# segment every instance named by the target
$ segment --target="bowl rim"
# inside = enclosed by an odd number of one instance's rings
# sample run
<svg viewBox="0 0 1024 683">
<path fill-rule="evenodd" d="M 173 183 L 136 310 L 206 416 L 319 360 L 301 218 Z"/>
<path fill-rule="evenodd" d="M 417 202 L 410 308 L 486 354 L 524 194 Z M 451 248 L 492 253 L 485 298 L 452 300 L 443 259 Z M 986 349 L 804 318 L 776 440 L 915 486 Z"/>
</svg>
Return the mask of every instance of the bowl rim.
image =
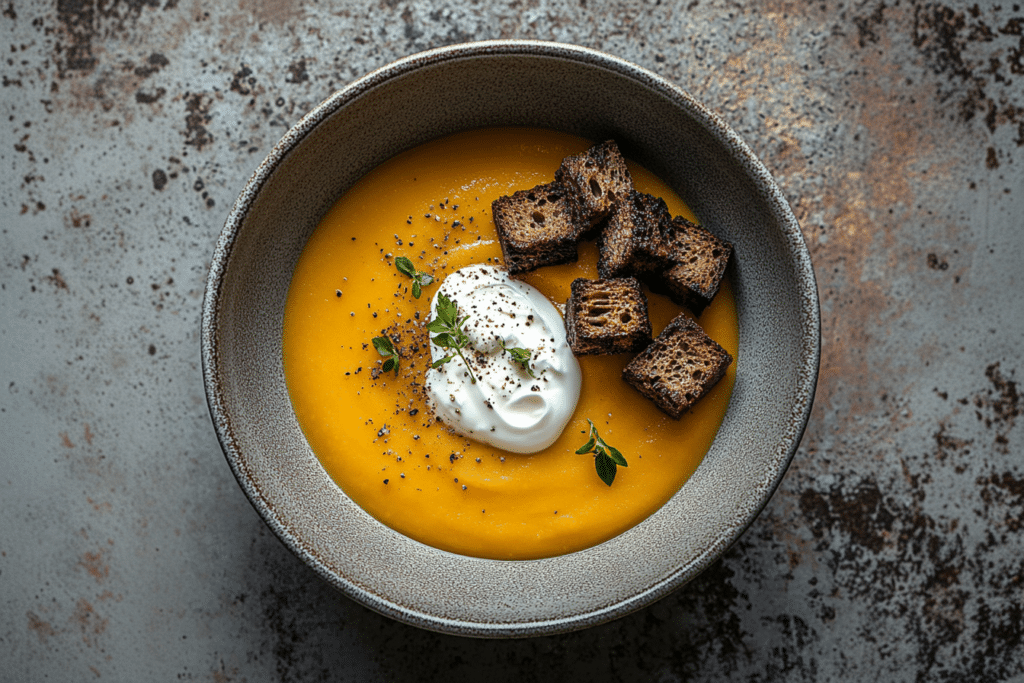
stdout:
<svg viewBox="0 0 1024 683">
<path fill-rule="evenodd" d="M 232 472 L 249 501 L 278 538 L 328 583 L 359 603 L 402 622 L 439 632 L 480 637 L 517 637 L 554 634 L 584 628 L 615 619 L 653 603 L 698 576 L 742 536 L 772 498 L 797 451 L 812 410 L 820 362 L 821 342 L 820 304 L 809 251 L 791 207 L 769 171 L 748 146 L 721 117 L 678 86 L 651 71 L 619 57 L 587 47 L 550 41 L 506 39 L 469 42 L 436 48 L 406 56 L 378 68 L 331 94 L 294 124 L 275 145 L 258 166 L 235 201 L 217 241 L 208 274 L 201 316 L 202 370 L 207 401 L 216 434 Z M 228 411 L 218 383 L 219 371 L 216 330 L 223 281 L 235 241 L 258 194 L 291 151 L 323 121 L 370 90 L 426 66 L 481 56 L 536 56 L 570 60 L 604 68 L 662 94 L 700 123 L 753 178 L 779 221 L 800 287 L 803 360 L 795 393 L 798 399 L 791 407 L 784 455 L 740 524 L 729 526 L 729 532 L 691 560 L 628 598 L 595 609 L 558 618 L 497 623 L 462 620 L 426 612 L 392 602 L 331 570 L 288 529 L 251 479 L 228 428 Z"/>
</svg>

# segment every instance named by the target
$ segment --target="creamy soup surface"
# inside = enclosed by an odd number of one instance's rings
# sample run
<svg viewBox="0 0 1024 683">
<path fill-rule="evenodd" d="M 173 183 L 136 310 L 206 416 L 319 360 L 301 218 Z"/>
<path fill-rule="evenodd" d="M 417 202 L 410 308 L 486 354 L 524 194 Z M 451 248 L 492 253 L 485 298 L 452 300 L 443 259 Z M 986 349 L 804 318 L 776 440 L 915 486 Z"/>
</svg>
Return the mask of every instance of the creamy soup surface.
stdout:
<svg viewBox="0 0 1024 683">
<path fill-rule="evenodd" d="M 738 324 L 729 278 L 697 322 L 735 358 L 724 378 L 679 421 L 668 417 L 620 378 L 632 354 L 578 357 L 584 375 L 579 403 L 561 436 L 543 451 L 528 455 L 512 453 L 455 434 L 431 417 L 422 388 L 430 365 L 430 300 L 446 275 L 472 264 L 502 264 L 490 211 L 493 199 L 551 181 L 563 157 L 587 150 L 592 141 L 548 130 L 512 128 L 470 131 L 428 143 L 393 158 L 365 176 L 336 203 L 312 235 L 295 269 L 286 304 L 283 341 L 285 378 L 297 419 L 314 453 L 341 489 L 368 513 L 395 530 L 422 543 L 459 554 L 505 560 L 535 559 L 578 551 L 614 537 L 648 517 L 680 489 L 705 456 L 726 413 L 738 363 Z M 522 277 L 561 308 L 576 277 L 596 278 L 597 243 L 581 242 L 578 263 L 544 267 Z M 590 418 L 603 439 L 625 456 L 629 467 L 619 467 L 613 485 L 607 486 L 596 474 L 593 454 L 575 454 L 588 440 Z M 697 220 L 676 194 L 643 167 L 629 163 L 636 189 L 664 198 L 672 214 Z M 654 335 L 683 309 L 665 297 L 647 292 Z M 382 358 L 370 340 L 383 334 L 398 338 L 399 372 L 380 372 Z M 396 269 L 395 259 L 404 256 L 435 280 L 414 299 L 411 279 Z"/>
</svg>

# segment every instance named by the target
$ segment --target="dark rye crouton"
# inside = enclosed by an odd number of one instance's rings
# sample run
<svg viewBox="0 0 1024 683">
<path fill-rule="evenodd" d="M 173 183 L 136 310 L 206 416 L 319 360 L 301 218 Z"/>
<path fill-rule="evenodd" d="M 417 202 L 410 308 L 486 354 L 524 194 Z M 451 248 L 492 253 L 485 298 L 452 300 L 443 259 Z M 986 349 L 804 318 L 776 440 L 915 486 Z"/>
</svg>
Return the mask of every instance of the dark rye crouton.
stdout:
<svg viewBox="0 0 1024 683">
<path fill-rule="evenodd" d="M 671 218 L 665 203 L 661 198 L 632 190 L 628 197 L 608 220 L 598 239 L 599 257 L 597 267 L 600 278 L 607 279 L 667 269 L 671 264 L 657 249 L 664 224 L 670 223 Z"/>
<path fill-rule="evenodd" d="M 492 202 L 492 213 L 505 264 L 512 275 L 529 271 L 541 266 L 577 261 L 577 235 L 579 231 L 568 203 L 565 188 L 557 181 L 514 193 L 510 196 L 502 196 Z"/>
<path fill-rule="evenodd" d="M 732 359 L 729 353 L 707 336 L 699 325 L 681 314 L 672 320 L 651 344 L 634 358 L 623 370 L 623 379 L 652 401 L 663 411 L 678 420 L 693 404 L 707 393 L 724 375 Z"/>
<path fill-rule="evenodd" d="M 663 225 L 661 236 L 654 248 L 655 255 L 672 263 L 668 268 L 648 274 L 645 279 L 653 291 L 666 294 L 677 304 L 685 306 L 698 316 L 716 295 L 732 251 L 732 245 L 720 239 L 704 228 L 694 224 L 682 217 L 677 217 Z"/>
<path fill-rule="evenodd" d="M 640 351 L 651 343 L 651 324 L 648 316 L 647 299 L 637 279 L 629 277 L 605 280 L 591 280 L 579 278 L 571 282 L 571 293 L 565 308 L 565 322 L 568 342 L 575 355 L 610 354 Z"/>
<path fill-rule="evenodd" d="M 577 221 L 584 233 L 605 218 L 611 215 L 632 189 L 632 178 L 616 143 L 612 139 L 591 148 L 581 154 L 565 157 L 555 175 L 555 180 L 564 184 L 570 192 Z"/>
</svg>

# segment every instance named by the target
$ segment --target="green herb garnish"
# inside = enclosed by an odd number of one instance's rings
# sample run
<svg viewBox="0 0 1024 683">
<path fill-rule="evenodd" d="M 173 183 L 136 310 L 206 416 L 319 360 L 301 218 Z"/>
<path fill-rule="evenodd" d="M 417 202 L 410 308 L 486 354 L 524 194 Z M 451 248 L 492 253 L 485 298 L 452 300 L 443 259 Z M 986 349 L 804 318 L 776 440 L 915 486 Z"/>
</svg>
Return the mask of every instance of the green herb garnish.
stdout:
<svg viewBox="0 0 1024 683">
<path fill-rule="evenodd" d="M 469 373 L 471 383 L 476 384 L 476 379 L 468 361 L 462 353 L 462 349 L 466 348 L 469 342 L 468 336 L 461 328 L 469 316 L 458 317 L 458 306 L 441 292 L 438 292 L 435 308 L 435 318 L 427 325 L 427 330 L 436 334 L 430 339 L 434 344 L 448 351 L 455 351 L 432 363 L 431 367 L 435 369 L 450 361 L 457 355 L 461 358 Z"/>
<path fill-rule="evenodd" d="M 512 348 L 506 347 L 503 339 L 499 339 L 502 349 L 508 353 L 514 362 L 520 364 L 522 368 L 528 372 L 531 377 L 535 378 L 536 376 L 529 364 L 532 358 L 532 350 L 524 348 Z"/>
<path fill-rule="evenodd" d="M 423 286 L 430 285 L 433 281 L 433 276 L 421 271 L 416 271 L 413 262 L 407 257 L 402 256 L 395 259 L 395 265 L 398 271 L 413 279 L 412 290 L 414 298 L 420 298 Z"/>
<path fill-rule="evenodd" d="M 380 355 L 384 357 L 384 361 L 381 369 L 385 372 L 394 370 L 397 377 L 399 366 L 399 356 L 390 338 L 386 336 L 379 336 L 372 339 L 373 345 Z"/>
<path fill-rule="evenodd" d="M 588 442 L 576 451 L 577 454 L 583 454 L 593 451 L 595 455 L 595 466 L 598 475 L 606 485 L 611 486 L 614 480 L 618 466 L 627 467 L 627 462 L 619 451 L 605 442 L 599 435 L 593 422 L 589 418 L 590 434 Z"/>
</svg>

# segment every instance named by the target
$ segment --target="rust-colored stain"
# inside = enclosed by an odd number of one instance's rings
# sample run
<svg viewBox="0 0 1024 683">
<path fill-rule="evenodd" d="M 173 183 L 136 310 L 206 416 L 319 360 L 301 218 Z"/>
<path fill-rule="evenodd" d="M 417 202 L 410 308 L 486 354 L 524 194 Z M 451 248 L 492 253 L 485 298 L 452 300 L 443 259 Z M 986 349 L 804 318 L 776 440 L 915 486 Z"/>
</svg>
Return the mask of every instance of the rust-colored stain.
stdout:
<svg viewBox="0 0 1024 683">
<path fill-rule="evenodd" d="M 309 74 L 307 70 L 307 60 L 304 58 L 291 63 L 288 68 L 288 74 L 285 80 L 289 83 L 300 83 L 309 80 Z"/>
<path fill-rule="evenodd" d="M 211 671 L 211 675 L 213 683 L 231 683 L 234 681 L 245 681 L 244 676 L 240 679 L 238 678 L 239 672 L 237 668 L 233 667 L 230 671 L 218 670 Z"/>
<path fill-rule="evenodd" d="M 969 447 L 972 443 L 971 439 L 958 438 L 948 433 L 948 428 L 949 420 L 944 420 L 939 423 L 938 429 L 934 434 L 935 445 L 934 456 L 938 461 L 944 461 L 951 455 L 956 454 L 965 456 L 970 455 Z M 962 467 L 962 464 L 956 467 Z"/>
<path fill-rule="evenodd" d="M 298 22 L 303 19 L 304 11 L 302 4 L 291 2 L 287 0 L 257 0 L 251 4 L 251 10 L 260 22 L 265 22 L 278 25 L 288 25 L 294 22 Z"/>
<path fill-rule="evenodd" d="M 194 147 L 198 150 L 202 150 L 213 142 L 213 137 L 207 127 L 211 120 L 210 110 L 211 104 L 210 98 L 202 94 L 197 93 L 193 94 L 189 93 L 184 96 L 186 114 L 185 144 Z"/>
<path fill-rule="evenodd" d="M 1009 454 L 1009 433 L 1024 409 L 1021 404 L 1016 381 L 1004 375 L 1001 369 L 1001 364 L 997 362 L 988 366 L 985 373 L 992 386 L 982 395 L 974 396 L 973 403 L 976 417 L 985 424 L 986 428 L 995 430 L 994 445 L 995 450 L 1004 454 Z"/>
<path fill-rule="evenodd" d="M 91 227 L 92 217 L 88 214 L 81 214 L 78 209 L 73 207 L 65 219 L 65 223 L 68 227 L 77 228 L 86 228 Z"/>
<path fill-rule="evenodd" d="M 95 511 L 100 512 L 110 512 L 112 509 L 112 504 L 107 501 L 101 502 L 97 501 L 90 497 L 87 497 L 87 502 L 92 506 Z"/>
<path fill-rule="evenodd" d="M 95 646 L 99 637 L 105 633 L 109 623 L 109 619 L 98 615 L 92 604 L 84 598 L 79 598 L 76 603 L 75 609 L 71 617 L 72 624 L 77 627 L 86 646 L 91 647 Z"/>
<path fill-rule="evenodd" d="M 28 622 L 28 628 L 37 635 L 41 642 L 46 643 L 49 637 L 56 635 L 56 631 L 49 622 L 42 619 L 32 611 L 28 611 L 26 615 Z"/>
<path fill-rule="evenodd" d="M 110 568 L 105 558 L 102 550 L 94 552 L 86 552 L 79 561 L 79 565 L 85 568 L 88 573 L 99 583 L 109 577 Z"/>
<path fill-rule="evenodd" d="M 52 274 L 46 277 L 46 280 L 55 286 L 58 290 L 68 290 L 68 286 L 58 268 L 52 268 Z"/>
<path fill-rule="evenodd" d="M 976 483 L 981 492 L 981 498 L 985 505 L 986 509 L 994 508 L 998 510 L 1004 510 L 1002 517 L 994 520 L 997 526 L 998 533 L 1002 536 L 1003 540 L 1009 540 L 1005 534 L 1020 534 L 1024 529 L 1024 477 L 1015 476 L 1011 471 L 978 477 Z M 1019 585 L 1024 581 L 1024 573 L 1018 573 L 1015 577 L 1010 577 L 1013 583 Z"/>
</svg>

